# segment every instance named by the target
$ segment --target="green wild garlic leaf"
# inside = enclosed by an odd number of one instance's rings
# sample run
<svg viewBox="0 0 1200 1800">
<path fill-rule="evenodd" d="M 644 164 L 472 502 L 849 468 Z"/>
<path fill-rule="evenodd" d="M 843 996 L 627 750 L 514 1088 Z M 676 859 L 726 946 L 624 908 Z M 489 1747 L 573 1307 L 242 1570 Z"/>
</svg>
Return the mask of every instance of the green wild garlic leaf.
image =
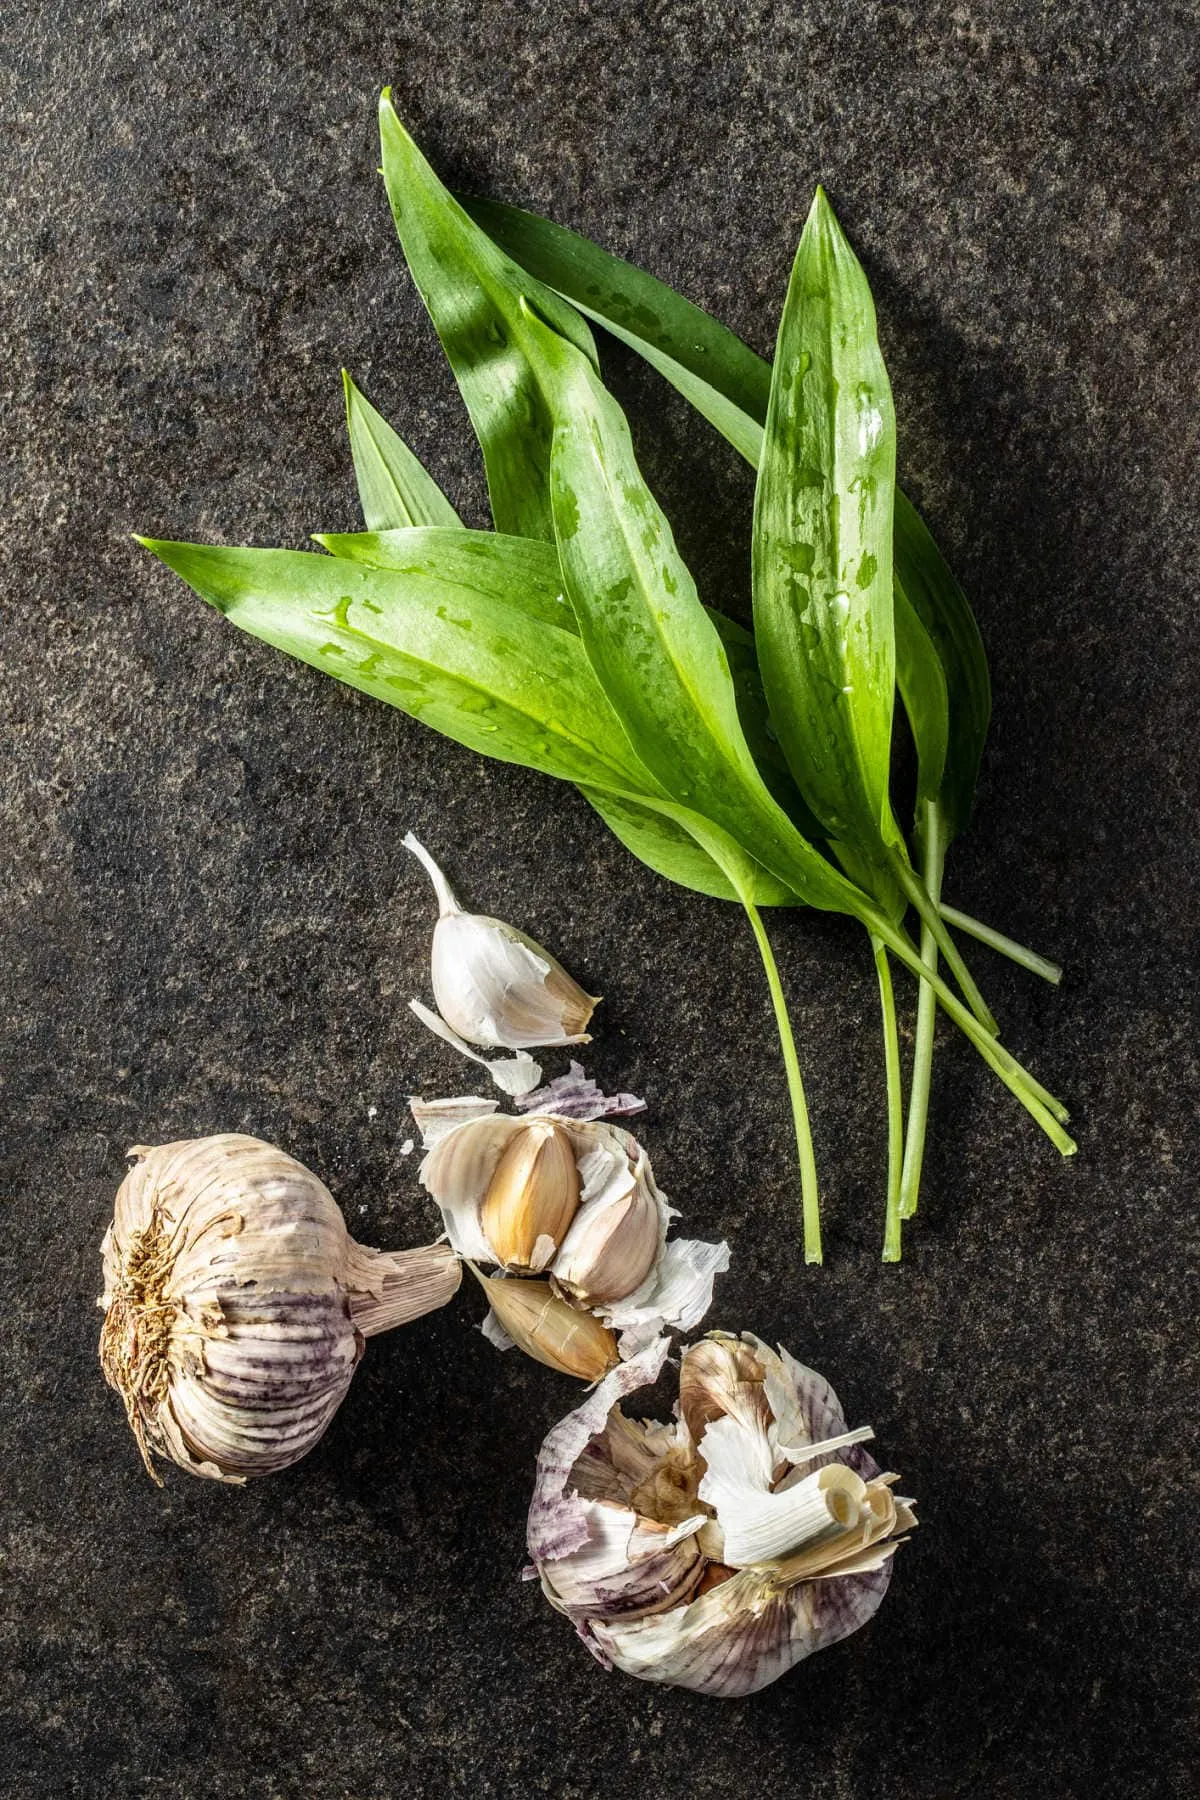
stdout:
<svg viewBox="0 0 1200 1800">
<path fill-rule="evenodd" d="M 762 422 L 766 415 L 770 383 L 770 367 L 722 325 L 654 277 L 613 256 L 585 238 L 527 211 L 481 198 L 463 197 L 462 205 L 489 236 L 509 253 L 513 260 L 645 358 L 757 468 Z"/>
<path fill-rule="evenodd" d="M 488 595 L 526 613 L 532 619 L 578 635 L 574 614 L 566 595 L 555 546 L 544 541 L 458 527 L 343 534 L 316 534 L 315 540 L 337 557 L 411 576 L 456 583 L 469 592 Z"/>
<path fill-rule="evenodd" d="M 498 530 L 534 537 L 552 535 L 548 480 L 549 450 L 555 414 L 555 376 L 543 358 L 542 318 L 595 365 L 595 346 L 580 315 L 502 254 L 442 186 L 398 120 L 386 96 L 380 110 L 384 174 L 402 246 L 452 366 L 484 452 L 494 519 Z M 745 706 L 753 705 L 753 681 L 740 688 Z M 647 829 L 640 836 L 644 849 L 657 840 Z M 329 540 L 329 547 L 341 553 L 342 542 Z"/>
<path fill-rule="evenodd" d="M 936 804 L 945 779 L 949 732 L 949 710 L 946 674 L 932 638 L 912 606 L 897 574 L 894 578 L 894 601 L 896 612 L 896 678 L 917 753 L 917 817 L 925 805 Z"/>
<path fill-rule="evenodd" d="M 498 531 L 553 540 L 547 478 L 554 419 L 540 376 L 536 340 L 520 302 L 527 295 L 546 319 L 594 362 L 595 349 L 589 329 L 576 310 L 516 266 L 470 218 L 436 176 L 400 122 L 385 91 L 379 112 L 384 180 L 404 254 L 447 355 L 483 451 L 493 516 Z"/>
<path fill-rule="evenodd" d="M 730 330 L 661 281 L 575 233 L 537 215 L 490 200 L 466 198 L 462 204 L 512 258 L 651 363 L 757 470 L 770 391 L 771 367 Z M 896 604 L 897 673 L 917 667 L 931 640 L 942 660 L 947 690 L 949 750 L 939 772 L 923 771 L 923 792 L 937 785 L 948 820 L 961 832 L 969 815 L 989 713 L 987 666 L 979 633 L 967 602 L 918 513 L 897 488 L 894 521 L 894 571 L 911 605 Z M 938 734 L 929 737 L 927 718 L 910 719 L 919 748 L 927 745 L 938 761 Z M 909 645 L 903 640 L 924 617 L 926 630 Z M 934 613 L 946 620 L 943 630 L 931 630 Z M 903 679 L 900 696 L 909 710 Z M 909 682 L 909 695 L 921 704 Z"/>
<path fill-rule="evenodd" d="M 892 816 L 888 790 L 895 683 L 892 565 L 895 421 L 867 279 L 819 188 L 796 256 L 780 328 L 755 506 L 752 563 L 756 644 L 771 718 L 797 784 L 831 837 L 849 840 L 866 854 L 902 842 Z"/>
<path fill-rule="evenodd" d="M 895 513 L 896 560 L 906 598 L 930 640 L 944 672 L 947 692 L 947 749 L 943 779 L 938 786 L 937 799 L 945 841 L 962 834 L 969 822 L 990 720 L 991 693 L 987 659 L 977 622 L 962 590 L 916 509 L 898 492 Z"/>
<path fill-rule="evenodd" d="M 515 606 L 431 573 L 409 574 L 306 552 L 235 548 L 140 540 L 240 629 L 395 707 L 482 755 L 526 766 L 566 780 L 623 793 L 659 790 L 634 754 L 574 635 L 548 627 Z"/>
<path fill-rule="evenodd" d="M 696 834 L 698 822 L 692 817 L 690 831 L 680 822 L 682 811 L 669 815 L 633 801 L 584 787 L 581 792 L 623 845 L 640 861 L 676 884 L 719 900 L 736 901 L 744 898 L 723 870 L 736 847 L 727 842 L 719 864 L 703 846 Z M 788 886 L 748 860 L 744 889 L 757 906 L 785 906 L 798 904 L 796 896 Z"/>
<path fill-rule="evenodd" d="M 424 526 L 457 526 L 460 522 L 455 509 L 406 443 L 359 391 L 347 372 L 343 370 L 347 425 L 362 510 L 369 531 Z"/>
<path fill-rule="evenodd" d="M 566 595 L 556 546 L 541 541 L 458 527 L 451 529 L 408 528 L 403 530 L 315 535 L 315 541 L 336 556 L 413 575 L 423 575 L 457 582 L 522 608 L 533 617 L 578 635 L 578 623 Z M 706 609 L 725 647 L 743 731 L 769 788 L 805 835 L 819 834 L 819 825 L 805 809 L 777 743 L 770 734 L 752 633 L 715 609 Z"/>
<path fill-rule="evenodd" d="M 673 540 L 669 525 L 640 474 L 623 413 L 585 358 L 544 324 L 544 355 L 559 368 L 559 425 L 554 437 L 551 484 L 560 561 L 589 662 L 619 715 L 640 758 L 677 802 L 704 814 L 810 905 L 855 912 L 861 897 L 796 830 L 764 785 L 743 735 L 727 654 Z"/>
<path fill-rule="evenodd" d="M 554 549 L 505 538 L 485 585 L 468 585 L 480 575 L 481 557 L 457 563 L 441 529 L 412 531 L 424 545 L 397 568 L 311 554 L 139 540 L 241 630 L 408 714 L 471 750 L 578 784 L 594 804 L 601 794 L 625 808 L 626 834 L 635 811 L 643 820 L 634 851 L 660 873 L 706 892 L 721 892 L 724 876 L 677 852 L 687 824 L 721 850 L 721 837 L 667 796 L 637 758 L 590 668 L 576 632 L 563 630 L 528 607 L 529 548 L 554 558 Z M 731 845 L 724 864 L 738 862 L 742 884 L 759 905 L 794 904 L 795 896 Z M 513 603 L 505 601 L 500 569 L 505 550 L 515 549 Z"/>
</svg>

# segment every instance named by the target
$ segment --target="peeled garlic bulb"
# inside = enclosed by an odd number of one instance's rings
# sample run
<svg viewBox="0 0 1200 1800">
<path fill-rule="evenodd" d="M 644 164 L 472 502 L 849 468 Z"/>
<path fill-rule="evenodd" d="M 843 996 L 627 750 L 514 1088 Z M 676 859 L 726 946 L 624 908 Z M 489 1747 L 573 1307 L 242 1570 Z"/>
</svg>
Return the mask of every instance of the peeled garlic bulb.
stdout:
<svg viewBox="0 0 1200 1800">
<path fill-rule="evenodd" d="M 130 1151 L 138 1160 L 117 1191 L 114 1217 L 102 1243 L 104 1290 L 100 1356 L 106 1378 L 121 1396 L 147 1469 L 157 1481 L 152 1455 L 168 1458 L 195 1475 L 231 1482 L 285 1468 L 314 1447 L 344 1397 L 367 1337 L 415 1318 L 449 1301 L 462 1279 L 458 1259 L 444 1244 L 387 1254 L 355 1243 L 332 1196 L 317 1176 L 287 1154 L 253 1137 L 231 1134 Z"/>
<path fill-rule="evenodd" d="M 666 1426 L 626 1418 L 619 1400 L 658 1377 L 668 1348 L 663 1340 L 612 1370 L 585 1402 L 549 1433 L 542 1447 L 528 1525 L 529 1552 L 550 1603 L 569 1617 L 599 1662 L 647 1679 L 721 1696 L 743 1696 L 767 1685 L 806 1656 L 850 1634 L 871 1617 L 886 1592 L 899 1535 L 916 1526 L 912 1503 L 894 1496 L 893 1482 L 860 1446 L 870 1431 L 848 1431 L 840 1404 L 824 1378 L 751 1336 L 712 1335 L 683 1353 L 676 1421 Z"/>
<path fill-rule="evenodd" d="M 432 986 L 442 1020 L 467 1044 L 518 1050 L 589 1043 L 587 1028 L 598 999 L 585 993 L 553 956 L 525 934 L 494 918 L 464 912 L 438 865 L 411 832 L 402 841 L 428 872 L 440 906 L 431 956 Z M 536 1071 L 525 1087 L 534 1087 L 541 1074 Z M 505 1091 L 525 1091 L 509 1085 Z"/>
<path fill-rule="evenodd" d="M 620 1355 L 630 1357 L 668 1328 L 692 1329 L 711 1305 L 714 1276 L 729 1265 L 727 1245 L 666 1239 L 673 1210 L 657 1187 L 645 1149 L 627 1131 L 602 1121 L 573 1120 L 550 1114 L 517 1117 L 479 1110 L 488 1104 L 473 1098 L 413 1105 L 429 1149 L 419 1177 L 440 1208 L 451 1246 L 471 1262 L 500 1267 L 507 1275 L 543 1274 L 562 1303 L 598 1318 L 610 1333 L 619 1333 Z M 522 1344 L 521 1334 L 508 1329 L 507 1338 Z M 577 1374 L 564 1359 L 555 1365 Z"/>
</svg>

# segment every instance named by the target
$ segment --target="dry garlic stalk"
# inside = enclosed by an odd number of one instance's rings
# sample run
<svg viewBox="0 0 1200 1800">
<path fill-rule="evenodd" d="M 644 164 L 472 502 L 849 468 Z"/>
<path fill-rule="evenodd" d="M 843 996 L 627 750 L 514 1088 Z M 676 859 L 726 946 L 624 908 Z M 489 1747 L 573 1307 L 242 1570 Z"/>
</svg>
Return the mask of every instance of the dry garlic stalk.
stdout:
<svg viewBox="0 0 1200 1800">
<path fill-rule="evenodd" d="M 711 1305 L 714 1276 L 729 1266 L 727 1245 L 666 1239 L 673 1211 L 657 1187 L 646 1151 L 630 1133 L 606 1122 L 574 1120 L 552 1114 L 517 1117 L 495 1113 L 493 1102 L 472 1099 L 413 1104 L 428 1150 L 419 1175 L 442 1212 L 450 1244 L 470 1263 L 499 1266 L 506 1278 L 484 1280 L 492 1308 L 484 1332 L 504 1348 L 515 1342 L 539 1359 L 576 1375 L 598 1380 L 620 1357 L 631 1357 L 668 1328 L 692 1329 Z M 593 1322 L 585 1333 L 578 1322 L 581 1313 Z"/>
<path fill-rule="evenodd" d="M 667 1349 L 662 1341 L 611 1372 L 588 1399 L 549 1433 L 542 1447 L 527 1530 L 534 1568 L 551 1603 L 570 1618 L 597 1660 L 643 1678 L 720 1696 L 742 1696 L 764 1687 L 806 1656 L 850 1634 L 870 1618 L 883 1598 L 900 1534 L 916 1526 L 912 1503 L 893 1495 L 894 1476 L 883 1474 L 861 1446 L 870 1430 L 848 1431 L 839 1401 L 822 1377 L 752 1336 L 711 1335 L 684 1352 L 674 1424 L 634 1422 L 620 1411 L 619 1399 L 658 1377 Z"/>
<path fill-rule="evenodd" d="M 339 1209 L 321 1180 L 287 1154 L 253 1137 L 229 1134 L 130 1151 L 139 1159 L 121 1185 L 102 1249 L 105 1290 L 99 1355 L 106 1378 L 121 1396 L 147 1469 L 158 1480 L 151 1454 L 169 1459 L 196 1475 L 231 1482 L 285 1468 L 317 1443 L 345 1394 L 367 1337 L 409 1321 L 449 1301 L 462 1279 L 458 1260 L 444 1244 L 386 1254 L 353 1241 Z"/>
<path fill-rule="evenodd" d="M 464 912 L 438 865 L 411 832 L 402 841 L 427 870 L 440 906 L 431 955 L 432 986 L 441 1018 L 417 1000 L 409 1004 L 424 1024 L 461 1052 L 488 1069 L 499 1088 L 513 1096 L 533 1089 L 541 1079 L 541 1067 L 527 1054 L 529 1047 L 556 1047 L 590 1042 L 587 1027 L 599 998 L 587 995 L 548 952 L 522 932 L 494 918 Z M 473 1052 L 471 1045 L 516 1049 L 517 1058 L 489 1060 Z"/>
</svg>

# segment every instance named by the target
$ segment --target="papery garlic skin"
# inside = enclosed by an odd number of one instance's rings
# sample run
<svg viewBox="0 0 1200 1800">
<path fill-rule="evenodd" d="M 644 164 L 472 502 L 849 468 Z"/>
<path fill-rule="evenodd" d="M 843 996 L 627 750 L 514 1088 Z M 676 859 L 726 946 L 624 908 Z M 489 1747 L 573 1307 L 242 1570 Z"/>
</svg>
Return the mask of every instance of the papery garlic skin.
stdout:
<svg viewBox="0 0 1200 1800">
<path fill-rule="evenodd" d="M 740 1571 L 687 1604 L 662 1615 L 627 1622 L 616 1619 L 596 1620 L 590 1628 L 591 1642 L 600 1657 L 626 1673 L 648 1681 L 685 1688 L 719 1698 L 740 1698 L 767 1687 L 805 1658 L 844 1639 L 866 1623 L 881 1603 L 890 1581 L 890 1564 L 840 1581 L 822 1581 L 783 1587 L 755 1570 Z"/>
<path fill-rule="evenodd" d="M 462 1056 L 487 1070 L 496 1086 L 509 1096 L 517 1100 L 535 1090 L 542 1077 L 542 1067 L 524 1050 L 519 1050 L 513 1058 L 487 1058 L 471 1047 L 439 1014 L 414 998 L 409 1001 L 410 1010 L 429 1031 L 451 1046 Z"/>
<path fill-rule="evenodd" d="M 659 1374 L 667 1348 L 661 1341 L 615 1369 L 574 1412 L 551 1431 L 543 1444 L 528 1524 L 529 1550 L 547 1598 L 570 1618 L 598 1661 L 643 1678 L 727 1698 L 758 1691 L 810 1654 L 848 1635 L 873 1616 L 888 1586 L 893 1552 L 916 1522 L 911 1503 L 894 1497 L 891 1483 L 861 1446 L 865 1432 L 848 1432 L 840 1404 L 824 1379 L 746 1333 L 741 1340 L 714 1334 L 683 1353 L 676 1421 L 662 1426 L 626 1418 L 617 1402 Z M 764 1529 L 780 1539 L 775 1555 L 738 1567 L 741 1539 Z"/>
<path fill-rule="evenodd" d="M 441 870 L 411 832 L 402 842 L 421 862 L 432 880 L 440 909 L 431 954 L 431 981 L 441 1018 L 469 1044 L 491 1048 L 525 1049 L 574 1045 L 591 1041 L 586 1029 L 599 998 L 588 995 L 552 955 L 525 934 L 494 918 L 464 912 Z"/>
<path fill-rule="evenodd" d="M 668 1224 L 675 1214 L 656 1185 L 648 1157 L 632 1134 L 602 1121 L 571 1120 L 550 1114 L 519 1117 L 477 1110 L 483 1103 L 415 1102 L 413 1111 L 430 1147 L 418 1175 L 440 1209 L 451 1246 L 470 1263 L 497 1266 L 510 1275 L 544 1274 L 564 1303 L 595 1314 L 619 1339 L 621 1356 L 631 1357 L 668 1328 L 691 1329 L 711 1304 L 713 1280 L 729 1264 L 728 1246 L 680 1239 L 667 1243 Z M 505 1232 L 499 1234 L 488 1200 L 498 1171 L 519 1146 L 549 1132 L 573 1149 L 579 1180 L 577 1210 L 553 1224 L 540 1196 L 531 1190 L 526 1198 L 527 1220 L 521 1225 L 519 1193 L 507 1192 Z"/>
<path fill-rule="evenodd" d="M 613 1095 L 604 1094 L 594 1079 L 587 1076 L 581 1064 L 572 1059 L 567 1074 L 556 1077 L 540 1089 L 528 1090 L 516 1097 L 517 1108 L 522 1111 L 546 1113 L 584 1121 L 645 1112 L 646 1100 L 629 1092 L 619 1092 Z"/>
<path fill-rule="evenodd" d="M 130 1151 L 138 1159 L 118 1190 L 113 1219 L 103 1239 L 101 1363 L 108 1382 L 120 1393 L 147 1469 L 157 1482 L 152 1456 L 158 1455 L 201 1477 L 236 1483 L 288 1467 L 317 1443 L 348 1389 L 367 1337 L 417 1317 L 449 1301 L 462 1279 L 458 1260 L 444 1244 L 388 1254 L 355 1243 L 329 1190 L 311 1171 L 279 1149 L 253 1137 L 226 1134 Z"/>
</svg>

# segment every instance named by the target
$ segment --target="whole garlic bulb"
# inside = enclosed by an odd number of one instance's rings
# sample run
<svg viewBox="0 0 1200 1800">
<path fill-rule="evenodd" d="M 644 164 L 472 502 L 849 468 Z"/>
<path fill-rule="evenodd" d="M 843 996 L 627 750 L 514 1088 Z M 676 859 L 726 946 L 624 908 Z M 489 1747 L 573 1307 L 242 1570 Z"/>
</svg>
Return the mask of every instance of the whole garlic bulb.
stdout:
<svg viewBox="0 0 1200 1800">
<path fill-rule="evenodd" d="M 130 1151 L 138 1160 L 122 1183 L 102 1248 L 104 1285 L 100 1359 L 106 1378 L 121 1396 L 147 1469 L 157 1482 L 152 1455 L 168 1458 L 193 1474 L 230 1483 L 282 1469 L 301 1458 L 320 1438 L 347 1391 L 367 1337 L 415 1318 L 449 1301 L 462 1279 L 458 1260 L 444 1244 L 387 1254 L 355 1243 L 327 1187 L 287 1153 L 250 1136 L 228 1134 Z"/>
<path fill-rule="evenodd" d="M 507 1276 L 544 1278 L 505 1305 L 497 1298 L 504 1283 L 494 1278 L 486 1283 L 492 1307 L 484 1332 L 502 1348 L 516 1342 L 539 1359 L 578 1375 L 578 1341 L 569 1358 L 555 1358 L 554 1341 L 570 1325 L 570 1309 L 595 1315 L 610 1333 L 620 1333 L 619 1355 L 630 1357 L 668 1328 L 694 1328 L 711 1304 L 714 1275 L 728 1267 L 728 1246 L 666 1238 L 673 1211 L 656 1185 L 647 1152 L 630 1133 L 605 1121 L 568 1119 L 551 1113 L 519 1117 L 495 1113 L 494 1103 L 472 1099 L 415 1104 L 413 1109 L 428 1148 L 419 1177 L 440 1208 L 450 1245 L 471 1263 L 498 1266 Z M 617 1341 L 588 1334 L 588 1376 L 598 1378 L 616 1358 Z M 535 1314 L 545 1327 L 533 1341 L 520 1323 Z"/>
<path fill-rule="evenodd" d="M 847 1431 L 842 1408 L 824 1378 L 753 1337 L 713 1334 L 683 1352 L 676 1420 L 667 1426 L 626 1418 L 617 1402 L 658 1377 L 667 1349 L 663 1341 L 616 1368 L 543 1442 L 527 1527 L 533 1566 L 552 1605 L 568 1616 L 598 1661 L 646 1679 L 720 1696 L 741 1696 L 761 1689 L 808 1655 L 847 1636 L 872 1617 L 886 1590 L 899 1534 L 916 1526 L 912 1503 L 892 1494 L 893 1475 L 884 1475 L 860 1445 L 870 1430 Z"/>
</svg>

